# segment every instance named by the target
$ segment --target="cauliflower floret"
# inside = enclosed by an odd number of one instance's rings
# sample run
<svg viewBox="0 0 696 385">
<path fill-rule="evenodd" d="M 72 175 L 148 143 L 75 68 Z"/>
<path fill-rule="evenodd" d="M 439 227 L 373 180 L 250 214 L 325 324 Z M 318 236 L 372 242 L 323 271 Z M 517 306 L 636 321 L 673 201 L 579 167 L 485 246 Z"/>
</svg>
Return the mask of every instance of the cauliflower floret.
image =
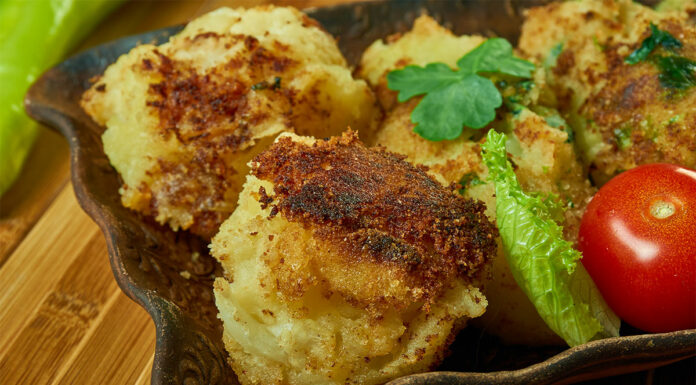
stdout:
<svg viewBox="0 0 696 385">
<path fill-rule="evenodd" d="M 380 384 L 399 376 L 430 369 L 442 359 L 451 340 L 468 319 L 483 314 L 487 302 L 475 285 L 477 275 L 495 249 L 495 228 L 486 218 L 483 205 L 466 199 L 444 187 L 424 171 L 383 150 L 369 150 L 359 143 L 353 132 L 324 142 L 283 133 L 273 145 L 254 160 L 237 208 L 212 240 L 211 251 L 225 269 L 225 277 L 215 280 L 216 301 L 224 327 L 223 337 L 232 365 L 243 384 Z"/>
<path fill-rule="evenodd" d="M 374 96 L 364 81 L 354 80 L 333 38 L 320 28 L 316 22 L 293 8 L 265 6 L 247 10 L 222 8 L 194 20 L 180 33 L 161 46 L 140 45 L 118 59 L 83 96 L 82 106 L 97 123 L 106 127 L 103 137 L 104 151 L 123 180 L 121 194 L 124 205 L 170 225 L 174 229 L 187 229 L 206 238 L 211 237 L 233 210 L 248 170 L 247 163 L 284 131 L 323 137 L 338 134 L 350 126 L 368 138 L 381 116 Z"/>
</svg>

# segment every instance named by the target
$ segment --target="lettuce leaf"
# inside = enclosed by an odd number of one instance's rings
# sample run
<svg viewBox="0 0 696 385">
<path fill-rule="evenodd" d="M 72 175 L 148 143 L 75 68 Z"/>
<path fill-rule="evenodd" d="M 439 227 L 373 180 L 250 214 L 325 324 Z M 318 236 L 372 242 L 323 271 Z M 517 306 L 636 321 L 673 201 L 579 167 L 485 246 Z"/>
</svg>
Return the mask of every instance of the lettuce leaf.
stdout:
<svg viewBox="0 0 696 385">
<path fill-rule="evenodd" d="M 523 192 L 506 156 L 506 135 L 490 130 L 482 147 L 483 159 L 489 170 L 489 180 L 495 183 L 496 199 L 496 218 L 506 257 L 515 280 L 529 298 L 546 324 L 572 347 L 594 339 L 618 335 L 620 320 L 606 304 L 591 278 L 578 261 L 582 257 L 581 253 L 573 248 L 571 243 L 563 240 L 562 227 L 555 222 L 560 208 L 553 196 L 534 195 Z"/>
</svg>

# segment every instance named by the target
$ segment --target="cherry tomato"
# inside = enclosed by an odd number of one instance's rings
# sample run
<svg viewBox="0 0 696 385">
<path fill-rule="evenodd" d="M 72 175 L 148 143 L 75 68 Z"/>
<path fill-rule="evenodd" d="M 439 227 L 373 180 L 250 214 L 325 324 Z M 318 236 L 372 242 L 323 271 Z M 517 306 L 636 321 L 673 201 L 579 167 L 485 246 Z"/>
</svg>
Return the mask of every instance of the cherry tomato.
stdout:
<svg viewBox="0 0 696 385">
<path fill-rule="evenodd" d="M 651 332 L 666 332 L 696 327 L 696 171 L 671 164 L 648 164 L 624 172 L 613 178 L 598 191 L 589 204 L 581 222 L 579 236 L 579 247 L 583 254 L 582 262 L 608 304 L 622 320 L 640 329 Z"/>
</svg>

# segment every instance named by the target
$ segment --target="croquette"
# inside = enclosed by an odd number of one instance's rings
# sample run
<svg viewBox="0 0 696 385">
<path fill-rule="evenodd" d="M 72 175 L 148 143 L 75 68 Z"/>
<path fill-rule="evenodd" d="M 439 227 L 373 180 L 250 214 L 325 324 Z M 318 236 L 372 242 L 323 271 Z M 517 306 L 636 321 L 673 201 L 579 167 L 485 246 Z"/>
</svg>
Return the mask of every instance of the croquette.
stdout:
<svg viewBox="0 0 696 385">
<path fill-rule="evenodd" d="M 659 12 L 628 0 L 585 0 L 551 4 L 531 9 L 527 12 L 519 43 L 519 49 L 523 56 L 544 68 L 547 82 L 554 92 L 558 109 L 564 114 L 576 133 L 577 144 L 597 184 L 601 185 L 619 172 L 647 163 L 665 162 L 696 168 L 696 87 L 678 90 L 666 86 L 660 81 L 661 72 L 651 59 L 631 65 L 624 60 L 651 34 L 651 22 L 660 30 L 670 32 L 683 46 L 677 50 L 678 55 L 696 61 L 696 27 L 686 11 Z M 670 53 L 658 45 L 654 55 L 660 56 Z"/>
<path fill-rule="evenodd" d="M 175 229 L 186 229 L 208 240 L 234 209 L 251 159 L 270 144 L 278 134 L 285 132 L 321 137 L 339 134 L 349 126 L 367 138 L 376 127 L 380 113 L 375 97 L 364 81 L 354 79 L 333 38 L 312 19 L 292 8 L 264 6 L 246 10 L 221 8 L 192 21 L 178 34 L 162 45 L 143 44 L 136 47 L 111 65 L 83 96 L 82 106 L 96 123 L 106 127 L 103 138 L 104 151 L 124 182 L 120 191 L 123 204 Z"/>
<path fill-rule="evenodd" d="M 211 251 L 224 268 L 225 276 L 215 281 L 215 298 L 224 326 L 223 338 L 233 367 L 243 384 L 380 384 L 396 377 L 430 369 L 441 361 L 455 335 L 468 319 L 483 314 L 487 301 L 476 286 L 478 276 L 496 250 L 497 230 L 484 213 L 484 205 L 463 197 L 437 180 L 442 178 L 404 161 L 402 156 L 364 146 L 353 131 L 326 141 L 283 133 L 270 148 L 254 159 L 237 208 L 212 240 Z"/>
<path fill-rule="evenodd" d="M 399 104 L 394 93 L 386 87 L 386 74 L 390 71 L 412 64 L 422 65 L 433 62 L 443 62 L 454 68 L 458 59 L 485 40 L 477 36 L 455 36 L 426 15 L 415 21 L 412 31 L 390 38 L 387 44 L 379 40 L 366 50 L 361 60 L 358 73 L 377 89 L 377 94 L 385 108 L 385 118 L 375 136 L 375 144 L 393 152 L 406 156 L 407 161 L 426 166 L 433 172 L 442 175 L 447 183 L 460 183 L 463 195 L 485 202 L 488 216 L 495 220 L 495 185 L 486 181 L 487 169 L 480 156 L 480 145 L 487 129 L 495 128 L 506 132 L 509 138 L 508 147 L 518 180 L 525 191 L 554 194 L 567 206 L 563 224 L 565 239 L 576 243 L 580 219 L 589 200 L 596 190 L 590 184 L 569 138 L 570 130 L 554 109 L 534 104 L 543 97 L 538 90 L 544 87 L 542 73 L 535 73 L 535 89 L 523 97 L 528 105 L 515 105 L 514 111 L 501 113 L 491 126 L 478 131 L 466 130 L 460 138 L 448 141 L 428 141 L 414 132 L 410 116 L 420 97 Z M 500 336 L 506 343 L 536 345 L 562 344 L 562 340 L 546 326 L 527 297 L 518 286 L 509 270 L 501 247 L 493 261 L 491 272 L 483 285 L 489 303 L 488 312 L 474 322 L 491 333 Z M 555 116 L 553 128 L 541 114 L 545 116 Z"/>
</svg>

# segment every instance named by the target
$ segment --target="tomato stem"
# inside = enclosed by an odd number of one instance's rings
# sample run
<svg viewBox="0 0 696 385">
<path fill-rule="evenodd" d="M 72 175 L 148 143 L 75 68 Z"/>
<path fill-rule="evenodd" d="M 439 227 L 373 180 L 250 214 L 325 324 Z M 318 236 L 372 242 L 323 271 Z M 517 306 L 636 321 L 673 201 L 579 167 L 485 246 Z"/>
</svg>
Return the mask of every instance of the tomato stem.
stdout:
<svg viewBox="0 0 696 385">
<path fill-rule="evenodd" d="M 650 214 L 654 217 L 658 219 L 663 219 L 667 218 L 671 216 L 675 213 L 676 209 L 674 203 L 662 200 L 657 200 L 652 203 L 650 209 Z"/>
</svg>

